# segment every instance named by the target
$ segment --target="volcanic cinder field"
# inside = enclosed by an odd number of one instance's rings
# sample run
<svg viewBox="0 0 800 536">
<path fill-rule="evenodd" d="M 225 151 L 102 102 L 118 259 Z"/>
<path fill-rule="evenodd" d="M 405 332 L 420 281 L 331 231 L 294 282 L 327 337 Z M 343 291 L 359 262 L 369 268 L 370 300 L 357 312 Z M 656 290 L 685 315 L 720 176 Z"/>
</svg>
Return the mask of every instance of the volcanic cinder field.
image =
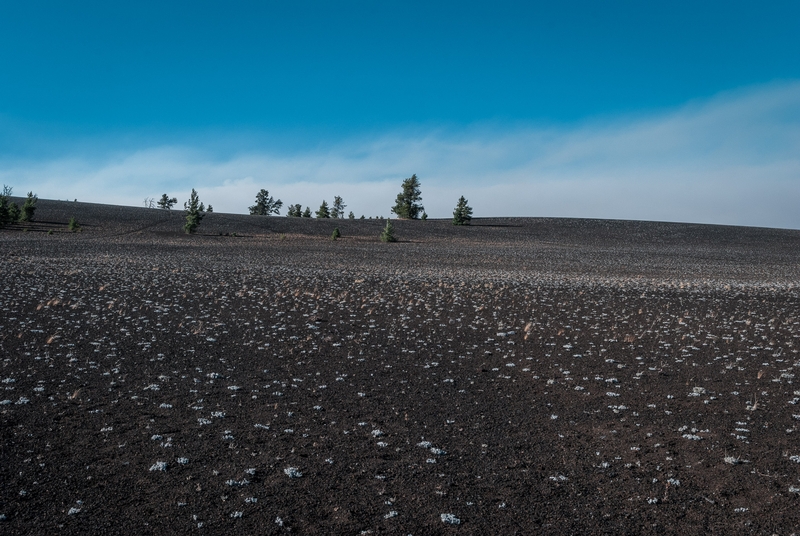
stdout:
<svg viewBox="0 0 800 536">
<path fill-rule="evenodd" d="M 399 243 L 381 243 L 381 220 L 329 220 L 209 214 L 193 237 L 182 234 L 182 213 L 41 200 L 33 223 L 0 230 L 0 533 L 7 534 L 702 534 L 790 534 L 800 526 L 800 231 L 598 220 L 477 219 L 467 228 L 436 220 L 394 222 Z M 68 233 L 65 222 L 75 215 L 83 232 Z M 337 225 L 343 238 L 329 240 Z"/>
</svg>

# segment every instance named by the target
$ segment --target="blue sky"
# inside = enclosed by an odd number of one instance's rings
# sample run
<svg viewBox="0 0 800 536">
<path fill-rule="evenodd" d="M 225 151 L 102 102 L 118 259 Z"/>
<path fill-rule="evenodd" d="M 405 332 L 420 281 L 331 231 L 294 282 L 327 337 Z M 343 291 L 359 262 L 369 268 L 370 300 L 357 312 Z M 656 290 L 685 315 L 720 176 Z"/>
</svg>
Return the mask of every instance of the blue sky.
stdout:
<svg viewBox="0 0 800 536">
<path fill-rule="evenodd" d="M 387 215 L 401 180 L 416 172 L 422 181 L 424 203 L 431 216 L 448 217 L 459 195 L 469 198 L 477 216 L 562 216 L 650 219 L 800 228 L 800 110 L 800 5 L 796 2 L 312 2 L 131 2 L 33 2 L 3 4 L 0 32 L 0 180 L 21 192 L 33 189 L 42 197 L 130 204 L 167 192 L 183 200 L 193 186 L 221 211 L 244 212 L 262 186 L 285 201 L 315 207 L 339 194 L 357 214 Z"/>
</svg>

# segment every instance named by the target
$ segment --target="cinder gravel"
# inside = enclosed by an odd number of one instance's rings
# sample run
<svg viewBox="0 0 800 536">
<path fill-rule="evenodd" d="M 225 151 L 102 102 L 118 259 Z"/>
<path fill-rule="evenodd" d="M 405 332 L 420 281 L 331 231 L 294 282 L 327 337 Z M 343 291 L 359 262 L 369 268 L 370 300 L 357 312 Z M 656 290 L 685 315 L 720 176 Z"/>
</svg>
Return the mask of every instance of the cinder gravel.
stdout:
<svg viewBox="0 0 800 536">
<path fill-rule="evenodd" d="M 398 244 L 380 243 L 381 220 L 316 220 L 209 213 L 194 236 L 183 235 L 181 212 L 40 200 L 35 222 L 0 231 L 0 482 L 0 532 L 10 534 L 283 534 L 441 534 L 709 534 L 789 534 L 799 526 L 800 385 L 795 385 L 800 331 L 800 231 L 642 222 L 553 219 L 475 219 L 471 227 L 454 227 L 447 221 L 395 221 Z M 68 233 L 66 223 L 75 215 L 83 232 Z M 331 242 L 332 228 L 339 227 L 343 238 Z"/>
</svg>

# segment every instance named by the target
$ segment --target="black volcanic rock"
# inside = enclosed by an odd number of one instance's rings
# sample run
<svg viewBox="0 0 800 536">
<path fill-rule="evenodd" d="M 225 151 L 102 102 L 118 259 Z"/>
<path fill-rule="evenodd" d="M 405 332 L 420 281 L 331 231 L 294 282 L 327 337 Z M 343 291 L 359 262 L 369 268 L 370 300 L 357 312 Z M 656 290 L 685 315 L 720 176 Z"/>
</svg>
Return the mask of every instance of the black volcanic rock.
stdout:
<svg viewBox="0 0 800 536">
<path fill-rule="evenodd" d="M 798 526 L 800 393 L 798 377 L 800 231 L 603 220 L 475 218 L 470 226 L 454 227 L 449 220 L 393 221 L 399 243 L 380 243 L 383 220 L 335 220 L 208 214 L 193 237 L 183 234 L 181 212 L 39 200 L 35 222 L 0 230 L 0 434 L 0 532 L 11 534 L 252 534 L 463 533 L 468 534 L 789 533 Z M 74 215 L 83 232 L 69 233 L 65 224 Z M 334 226 L 343 231 L 339 241 L 328 240 Z"/>
</svg>

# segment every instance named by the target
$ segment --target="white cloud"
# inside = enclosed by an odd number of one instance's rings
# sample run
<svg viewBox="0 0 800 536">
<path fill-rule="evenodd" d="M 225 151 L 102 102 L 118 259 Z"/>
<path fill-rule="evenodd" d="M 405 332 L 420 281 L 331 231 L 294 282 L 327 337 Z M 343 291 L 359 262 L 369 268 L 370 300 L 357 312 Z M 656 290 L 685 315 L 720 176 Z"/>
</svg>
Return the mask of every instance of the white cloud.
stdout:
<svg viewBox="0 0 800 536">
<path fill-rule="evenodd" d="M 357 215 L 387 216 L 402 179 L 416 172 L 422 181 L 423 202 L 432 217 L 449 217 L 459 195 L 466 195 L 478 216 L 557 216 L 682 221 L 800 228 L 800 83 L 784 83 L 737 91 L 655 115 L 597 120 L 566 127 L 475 126 L 462 130 L 396 131 L 377 136 L 339 140 L 320 148 L 293 152 L 255 151 L 219 158 L 197 145 L 165 145 L 99 155 L 82 152 L 69 157 L 44 160 L 0 159 L 0 180 L 21 190 L 35 190 L 41 197 L 136 205 L 146 196 L 158 197 L 165 192 L 184 200 L 193 186 L 217 211 L 246 212 L 260 187 L 286 202 L 315 208 L 339 194 Z"/>
</svg>

